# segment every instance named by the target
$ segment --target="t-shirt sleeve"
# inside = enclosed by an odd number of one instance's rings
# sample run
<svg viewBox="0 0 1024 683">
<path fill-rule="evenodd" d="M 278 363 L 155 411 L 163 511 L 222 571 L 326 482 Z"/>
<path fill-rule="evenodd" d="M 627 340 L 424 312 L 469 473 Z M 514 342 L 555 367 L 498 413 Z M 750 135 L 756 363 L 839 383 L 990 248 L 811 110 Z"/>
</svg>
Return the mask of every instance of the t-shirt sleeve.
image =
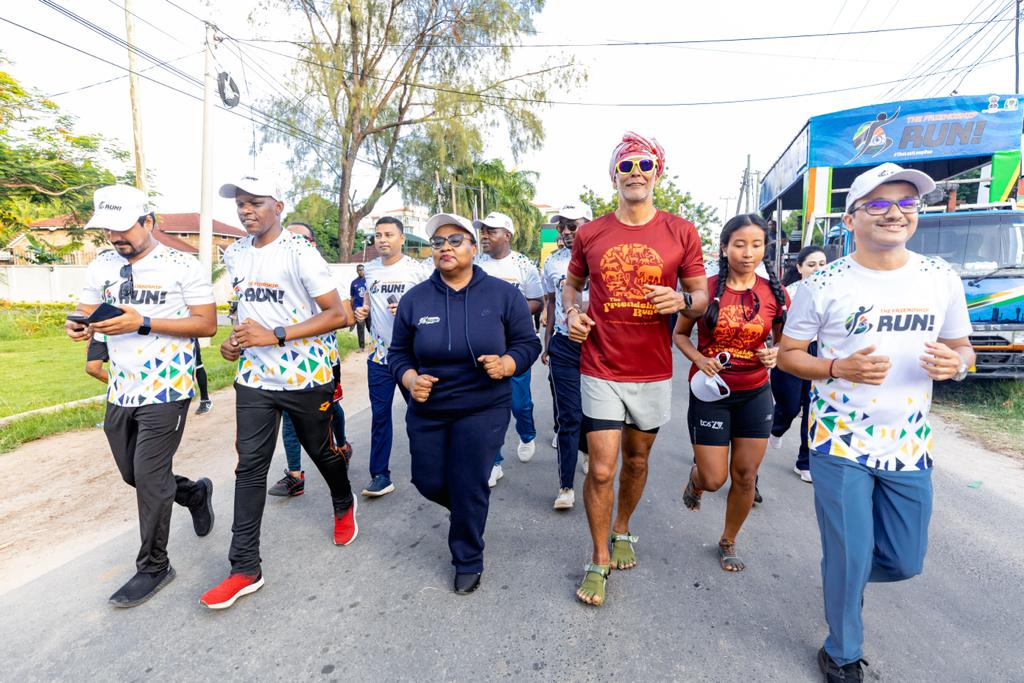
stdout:
<svg viewBox="0 0 1024 683">
<path fill-rule="evenodd" d="M 583 249 L 584 249 L 585 236 L 578 231 L 573 243 L 570 261 L 568 267 L 568 272 L 574 276 L 580 278 L 586 278 L 589 274 L 589 270 Z"/>
<path fill-rule="evenodd" d="M 181 281 L 182 295 L 186 305 L 192 306 L 216 303 L 210 277 L 205 274 L 201 262 L 194 258 L 190 257 Z"/>
<path fill-rule="evenodd" d="M 298 250 L 299 270 L 300 276 L 303 286 L 311 297 L 315 298 L 337 289 L 337 284 L 332 276 L 324 259 L 311 243 Z"/>
<path fill-rule="evenodd" d="M 543 297 L 544 291 L 541 282 L 538 270 L 531 262 L 525 262 L 522 268 L 524 272 L 523 292 L 526 299 L 539 299 Z"/>
<path fill-rule="evenodd" d="M 684 228 L 684 234 L 683 247 L 684 251 L 683 258 L 680 264 L 679 279 L 706 276 L 703 260 L 703 254 L 701 240 L 696 228 L 691 224 L 687 223 Z"/>
<path fill-rule="evenodd" d="M 950 270 L 949 275 L 950 280 L 949 293 L 949 300 L 946 311 L 944 322 L 938 336 L 942 339 L 955 339 L 968 337 L 972 331 L 972 327 L 967 308 L 964 288 L 962 279 Z"/>
<path fill-rule="evenodd" d="M 822 325 L 822 319 L 817 300 L 817 294 L 811 287 L 805 286 L 799 288 L 791 303 L 790 308 L 784 328 L 783 334 L 793 339 L 804 341 L 809 341 L 816 338 Z"/>
<path fill-rule="evenodd" d="M 554 294 L 555 289 L 552 277 L 552 269 L 550 268 L 551 260 L 551 256 L 549 256 L 545 263 L 541 280 L 543 292 L 546 294 Z"/>
<path fill-rule="evenodd" d="M 101 286 L 98 273 L 99 269 L 97 260 L 92 262 L 87 269 L 86 274 L 86 281 L 80 296 L 80 303 L 87 305 L 98 305 L 103 301 L 102 296 Z"/>
</svg>

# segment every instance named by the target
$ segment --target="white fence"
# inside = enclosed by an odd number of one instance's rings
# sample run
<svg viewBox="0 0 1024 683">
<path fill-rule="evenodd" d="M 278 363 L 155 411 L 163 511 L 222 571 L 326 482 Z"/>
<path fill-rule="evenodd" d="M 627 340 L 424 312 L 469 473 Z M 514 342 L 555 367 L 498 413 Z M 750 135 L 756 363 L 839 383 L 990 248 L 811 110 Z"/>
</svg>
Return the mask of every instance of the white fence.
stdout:
<svg viewBox="0 0 1024 683">
<path fill-rule="evenodd" d="M 0 299 L 14 302 L 35 303 L 62 303 L 75 304 L 85 283 L 86 266 L 74 265 L 32 266 L 26 265 L 0 266 Z M 330 264 L 329 268 L 337 283 L 343 299 L 348 297 L 349 285 L 356 275 L 356 264 Z M 214 292 L 218 304 L 226 303 L 231 295 L 229 278 L 225 275 L 221 277 L 214 284 Z"/>
</svg>

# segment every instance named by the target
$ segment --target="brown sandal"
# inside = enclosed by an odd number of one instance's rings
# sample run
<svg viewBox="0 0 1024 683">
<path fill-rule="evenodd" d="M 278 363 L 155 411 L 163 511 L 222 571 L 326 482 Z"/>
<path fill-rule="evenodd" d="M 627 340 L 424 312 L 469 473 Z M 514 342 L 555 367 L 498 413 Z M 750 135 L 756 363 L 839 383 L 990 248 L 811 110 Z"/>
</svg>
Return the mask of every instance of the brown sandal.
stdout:
<svg viewBox="0 0 1024 683">
<path fill-rule="evenodd" d="M 700 511 L 701 497 L 702 491 L 696 488 L 693 482 L 693 474 L 696 469 L 696 464 L 691 469 L 687 485 L 684 490 L 682 496 L 684 504 L 690 511 Z"/>
<path fill-rule="evenodd" d="M 720 565 L 724 571 L 735 573 L 745 570 L 745 565 L 736 553 L 734 541 L 728 541 L 724 539 L 719 542 L 718 550 Z"/>
</svg>

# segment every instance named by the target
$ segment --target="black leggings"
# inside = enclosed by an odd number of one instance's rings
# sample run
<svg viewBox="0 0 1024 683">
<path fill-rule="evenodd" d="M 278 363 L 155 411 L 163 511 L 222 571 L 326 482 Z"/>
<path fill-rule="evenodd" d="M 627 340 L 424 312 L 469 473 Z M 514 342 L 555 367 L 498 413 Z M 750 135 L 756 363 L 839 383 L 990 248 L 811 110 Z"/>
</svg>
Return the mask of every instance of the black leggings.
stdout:
<svg viewBox="0 0 1024 683">
<path fill-rule="evenodd" d="M 204 401 L 209 400 L 208 383 L 208 377 L 202 360 L 199 339 L 193 338 L 194 357 L 195 361 L 195 379 L 200 395 L 200 399 Z"/>
</svg>

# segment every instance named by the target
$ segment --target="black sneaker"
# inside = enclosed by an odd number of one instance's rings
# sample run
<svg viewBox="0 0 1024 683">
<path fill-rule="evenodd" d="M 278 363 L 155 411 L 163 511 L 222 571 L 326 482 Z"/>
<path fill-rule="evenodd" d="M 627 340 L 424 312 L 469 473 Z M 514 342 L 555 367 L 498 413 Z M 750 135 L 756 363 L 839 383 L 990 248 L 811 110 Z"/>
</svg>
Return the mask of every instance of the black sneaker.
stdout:
<svg viewBox="0 0 1024 683">
<path fill-rule="evenodd" d="M 862 665 L 868 665 L 867 661 L 863 659 L 859 659 L 840 667 L 825 651 L 823 647 L 818 651 L 817 658 L 819 668 L 824 675 L 826 683 L 862 683 L 863 679 L 863 672 Z"/>
<path fill-rule="evenodd" d="M 209 413 L 212 409 L 212 399 L 207 399 L 205 400 L 200 400 L 199 404 L 195 412 L 195 415 L 201 415 Z"/>
<path fill-rule="evenodd" d="M 304 472 L 300 472 L 299 477 L 295 477 L 287 470 L 285 470 L 285 476 L 273 485 L 268 491 L 268 495 L 287 497 L 301 496 L 304 492 Z"/>
<path fill-rule="evenodd" d="M 189 507 L 193 522 L 194 530 L 197 536 L 202 537 L 208 535 L 212 529 L 214 524 L 214 514 L 212 502 L 213 486 L 212 481 L 207 478 L 201 478 L 195 483 L 203 489 L 203 497 L 201 501 L 195 505 Z"/>
<path fill-rule="evenodd" d="M 176 571 L 169 565 L 164 571 L 156 573 L 146 573 L 138 572 L 125 584 L 109 598 L 108 603 L 116 607 L 123 608 L 134 607 L 146 601 L 176 577 Z"/>
<path fill-rule="evenodd" d="M 395 487 L 389 477 L 385 475 L 376 475 L 366 487 L 362 490 L 362 495 L 366 497 L 380 497 L 388 494 L 394 491 Z"/>
</svg>

